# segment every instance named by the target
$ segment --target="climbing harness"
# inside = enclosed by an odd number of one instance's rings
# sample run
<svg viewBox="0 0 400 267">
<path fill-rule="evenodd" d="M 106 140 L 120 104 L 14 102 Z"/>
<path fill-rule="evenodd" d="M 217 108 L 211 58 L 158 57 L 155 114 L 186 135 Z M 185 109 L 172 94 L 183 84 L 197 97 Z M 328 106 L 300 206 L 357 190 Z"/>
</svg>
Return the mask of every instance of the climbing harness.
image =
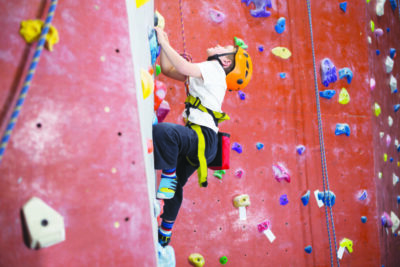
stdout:
<svg viewBox="0 0 400 267">
<path fill-rule="evenodd" d="M 200 126 L 187 121 L 186 125 L 191 128 L 195 131 L 198 137 L 198 154 L 197 156 L 199 164 L 195 164 L 187 157 L 188 162 L 193 166 L 199 166 L 197 170 L 198 174 L 198 182 L 201 187 L 207 187 L 207 162 L 205 156 L 205 138 Z M 212 169 L 216 169 L 229 168 L 229 139 L 230 135 L 219 131 L 218 134 L 218 149 L 217 154 L 214 160 L 209 165 Z M 228 115 L 224 113 L 213 111 L 209 109 L 202 105 L 200 99 L 194 96 L 188 95 L 185 101 L 185 110 L 188 120 L 190 112 L 190 108 L 195 108 L 208 113 L 212 116 L 216 126 L 218 126 L 219 123 L 230 119 Z"/>
<path fill-rule="evenodd" d="M 49 9 L 45 23 L 33 57 L 30 66 L 17 102 L 14 108 L 13 112 L 6 128 L 6 130 L 2 138 L 0 148 L 0 165 L 13 130 L 26 97 L 38 63 L 45 43 L 47 34 L 49 31 L 50 27 L 57 5 L 58 0 L 52 0 Z"/>
<path fill-rule="evenodd" d="M 312 21 L 310 0 L 306 0 L 307 4 L 310 30 L 313 62 L 314 81 L 315 87 L 315 92 L 317 108 L 318 126 L 319 133 L 320 151 L 321 155 L 322 175 L 323 186 L 325 203 L 328 203 L 328 205 L 324 205 L 325 209 L 326 220 L 329 240 L 330 254 L 331 266 L 334 266 L 333 254 L 332 249 L 332 243 L 331 238 L 329 220 L 327 206 L 329 206 L 329 210 L 332 228 L 332 232 L 334 240 L 336 260 L 338 266 L 340 266 L 339 260 L 338 256 L 336 252 L 337 245 L 336 238 L 333 215 L 332 209 L 331 200 L 328 196 L 329 191 L 330 193 L 327 167 L 325 151 L 323 134 L 321 114 L 319 98 L 318 82 L 317 77 L 316 64 L 314 43 L 313 36 Z"/>
</svg>

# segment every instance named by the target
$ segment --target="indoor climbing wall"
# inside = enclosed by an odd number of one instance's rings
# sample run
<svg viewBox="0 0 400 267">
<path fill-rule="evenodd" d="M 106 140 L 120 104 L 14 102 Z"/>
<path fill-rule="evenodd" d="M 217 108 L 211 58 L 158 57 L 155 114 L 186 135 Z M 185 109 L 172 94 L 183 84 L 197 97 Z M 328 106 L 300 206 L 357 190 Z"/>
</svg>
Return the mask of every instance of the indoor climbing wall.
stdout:
<svg viewBox="0 0 400 267">
<path fill-rule="evenodd" d="M 377 212 L 382 266 L 398 266 L 400 262 L 397 256 L 400 246 L 398 231 L 391 231 L 390 222 L 395 225 L 399 215 L 400 192 L 398 186 L 400 172 L 399 145 L 400 132 L 399 125 L 399 115 L 400 101 L 397 82 L 400 78 L 399 56 L 400 46 L 400 30 L 399 9 L 392 5 L 397 1 L 388 1 L 383 9 L 378 3 L 371 2 L 367 7 L 367 23 L 369 58 L 369 88 L 372 96 L 371 109 L 373 125 L 374 166 L 375 168 L 374 179 L 376 183 L 378 201 Z"/>
<path fill-rule="evenodd" d="M 165 18 L 165 28 L 172 46 L 184 53 L 183 39 L 194 62 L 206 60 L 206 49 L 217 44 L 233 44 L 234 36 L 243 40 L 253 60 L 253 79 L 243 92 L 227 92 L 222 109 L 230 115 L 231 120 L 220 125 L 222 131 L 231 133 L 231 168 L 217 177 L 209 170 L 209 188 L 199 188 L 195 174 L 184 187 L 184 199 L 180 213 L 174 227 L 171 244 L 175 248 L 177 266 L 189 266 L 188 257 L 193 253 L 200 253 L 204 258 L 207 266 L 220 266 L 221 256 L 228 266 L 337 266 L 338 261 L 343 266 L 396 266 L 400 263 L 394 256 L 398 249 L 398 242 L 387 222 L 383 228 L 381 217 L 384 211 L 399 214 L 396 197 L 398 193 L 392 183 L 392 173 L 399 175 L 398 154 L 393 144 L 398 136 L 398 116 L 392 107 L 399 102 L 398 93 L 391 94 L 389 84 L 390 74 L 385 73 L 385 61 L 391 47 L 399 49 L 400 26 L 398 9 L 392 10 L 390 0 L 383 7 L 386 15 L 376 18 L 376 6 L 383 1 L 311 1 L 311 16 L 315 49 L 317 84 L 314 83 L 313 57 L 307 2 L 291 0 L 253 1 L 249 0 L 193 1 L 163 0 L 155 2 L 155 7 Z M 181 115 L 184 107 L 185 91 L 183 85 L 160 75 L 158 79 L 166 83 L 168 89 L 167 100 L 172 109 L 165 121 L 182 124 Z M 324 181 L 329 182 L 331 210 L 318 192 L 323 190 L 322 169 L 324 165 L 323 154 L 326 158 L 327 176 Z M 320 148 L 315 86 L 318 86 L 324 146 L 324 153 Z M 243 194 L 248 195 L 250 206 L 236 209 L 232 200 Z M 375 27 L 383 28 L 383 36 L 371 32 L 369 18 L 375 20 Z M 381 106 L 382 114 L 375 119 L 374 110 L 375 100 Z M 398 61 L 391 73 L 399 79 Z M 376 86 L 371 93 L 370 78 L 375 78 Z M 389 127 L 386 120 L 389 115 L 393 118 L 393 126 Z M 391 144 L 386 146 L 386 134 L 391 136 Z M 387 153 L 387 162 L 383 161 L 383 153 Z M 380 49 L 380 56 L 376 56 L 375 49 Z M 327 216 L 330 230 L 328 236 Z"/>
<path fill-rule="evenodd" d="M 151 138 L 151 119 L 146 125 L 146 105 L 152 104 L 152 98 L 144 102 L 140 76 L 142 67 L 147 71 L 151 64 L 147 29 L 153 25 L 153 2 L 142 1 L 144 5 L 136 6 L 134 2 L 89 0 L 91 1 L 58 1 L 52 24 L 57 30 L 60 42 L 53 44 L 53 52 L 43 49 L 27 95 L 0 165 L 0 266 L 130 266 L 137 261 L 142 266 L 156 266 L 155 231 L 155 221 L 153 208 L 154 184 L 148 183 L 146 177 L 153 172 L 151 155 L 147 150 L 147 139 Z M 12 1 L 0 0 L 0 23 L 3 33 L 0 43 L 0 111 L 1 133 L 4 133 L 13 108 L 24 82 L 37 42 L 28 45 L 19 33 L 22 21 L 39 19 L 45 20 L 50 4 L 57 1 L 34 0 L 30 1 Z M 30 234 L 23 231 L 23 215 L 28 224 L 32 221 L 32 240 L 23 241 Z M 36 24 L 29 22 L 22 27 L 29 36 L 34 36 Z M 133 27 L 136 19 L 143 19 L 138 12 L 146 18 L 140 22 L 142 27 Z M 44 202 L 27 202 L 34 197 Z M 135 46 L 131 40 L 138 36 L 144 36 L 135 40 Z M 131 52 L 136 45 L 142 49 Z M 35 243 L 33 237 L 38 237 L 39 243 Z M 58 230 L 63 223 L 64 229 Z"/>
</svg>

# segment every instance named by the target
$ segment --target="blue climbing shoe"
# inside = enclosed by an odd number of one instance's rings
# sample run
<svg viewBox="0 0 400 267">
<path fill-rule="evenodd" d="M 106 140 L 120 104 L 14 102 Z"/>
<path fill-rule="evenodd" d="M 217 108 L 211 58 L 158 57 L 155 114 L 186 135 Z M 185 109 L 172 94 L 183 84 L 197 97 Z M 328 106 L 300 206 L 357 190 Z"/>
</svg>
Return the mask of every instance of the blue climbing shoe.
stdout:
<svg viewBox="0 0 400 267">
<path fill-rule="evenodd" d="M 176 187 L 178 182 L 176 178 L 161 178 L 161 179 L 158 191 L 157 192 L 157 199 L 171 199 L 173 198 L 176 191 Z"/>
</svg>

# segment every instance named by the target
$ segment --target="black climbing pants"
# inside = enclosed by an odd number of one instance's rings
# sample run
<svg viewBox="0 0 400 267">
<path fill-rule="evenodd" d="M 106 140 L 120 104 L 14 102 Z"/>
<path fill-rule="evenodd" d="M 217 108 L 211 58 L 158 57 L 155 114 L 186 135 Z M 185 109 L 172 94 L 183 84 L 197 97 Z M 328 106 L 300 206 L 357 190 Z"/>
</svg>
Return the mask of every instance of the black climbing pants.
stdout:
<svg viewBox="0 0 400 267">
<path fill-rule="evenodd" d="M 189 127 L 170 123 L 160 123 L 153 126 L 153 135 L 154 159 L 155 169 L 159 170 L 176 168 L 176 172 L 178 183 L 174 197 L 172 199 L 164 200 L 164 211 L 161 217 L 166 220 L 171 221 L 175 221 L 181 205 L 183 197 L 183 187 L 186 183 L 188 179 L 198 168 L 198 139 L 196 132 Z M 212 162 L 216 155 L 218 146 L 218 139 L 217 135 L 211 128 L 201 126 L 205 141 L 205 156 L 208 163 Z M 197 165 L 197 166 L 192 166 L 185 157 L 188 157 L 191 162 Z"/>
</svg>

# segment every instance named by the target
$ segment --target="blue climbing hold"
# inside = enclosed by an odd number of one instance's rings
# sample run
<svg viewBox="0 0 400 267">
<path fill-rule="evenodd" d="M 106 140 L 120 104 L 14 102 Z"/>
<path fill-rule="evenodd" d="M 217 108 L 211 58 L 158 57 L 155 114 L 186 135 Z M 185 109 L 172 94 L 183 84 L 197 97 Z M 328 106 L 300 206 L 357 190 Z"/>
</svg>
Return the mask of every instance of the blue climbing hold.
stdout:
<svg viewBox="0 0 400 267">
<path fill-rule="evenodd" d="M 331 207 L 335 204 L 335 201 L 336 197 L 334 193 L 330 191 L 325 191 L 325 193 L 323 192 L 318 192 L 318 200 L 322 200 L 322 201 L 326 206 Z"/>
<path fill-rule="evenodd" d="M 301 198 L 301 200 L 304 206 L 305 206 L 309 203 L 310 195 L 310 190 L 308 190 Z"/>
<path fill-rule="evenodd" d="M 264 146 L 265 145 L 259 142 L 257 142 L 256 146 L 258 150 L 261 150 Z"/>
<path fill-rule="evenodd" d="M 284 205 L 283 206 L 288 204 L 289 202 L 288 198 L 286 194 L 285 194 L 281 195 L 281 196 L 279 200 L 280 201 L 280 205 Z"/>
<path fill-rule="evenodd" d="M 394 111 L 397 112 L 400 108 L 400 104 L 396 104 L 395 106 L 394 104 Z"/>
<path fill-rule="evenodd" d="M 323 90 L 325 91 L 320 91 L 319 93 L 321 98 L 322 97 L 328 99 L 330 99 L 335 95 L 336 91 L 334 90 Z"/>
<path fill-rule="evenodd" d="M 309 254 L 312 252 L 312 247 L 310 244 L 309 246 L 305 247 L 305 252 Z"/>
<path fill-rule="evenodd" d="M 394 11 L 397 7 L 397 3 L 396 0 L 389 0 L 392 8 Z"/>
<path fill-rule="evenodd" d="M 395 59 L 394 58 L 396 54 L 396 49 L 394 48 L 390 48 L 390 55 L 391 59 Z"/>
<path fill-rule="evenodd" d="M 336 67 L 335 66 L 332 61 L 328 58 L 324 58 L 321 62 L 321 67 L 320 65 L 321 71 L 321 76 L 322 82 L 324 86 L 328 87 L 330 83 L 337 81 Z"/>
<path fill-rule="evenodd" d="M 400 144 L 397 148 L 397 152 L 400 152 Z"/>
<path fill-rule="evenodd" d="M 346 12 L 347 8 L 347 2 L 343 2 L 341 3 L 340 4 L 340 9 L 344 12 Z"/>
<path fill-rule="evenodd" d="M 250 3 L 253 3 L 256 9 L 250 10 L 250 14 L 254 17 L 269 17 L 271 14 L 271 12 L 267 11 L 266 8 L 272 8 L 272 4 L 271 0 L 241 0 L 242 3 L 246 3 L 247 7 L 248 5 L 249 7 Z"/>
<path fill-rule="evenodd" d="M 158 266 L 161 267 L 165 267 L 176 266 L 176 262 L 174 249 L 170 246 L 163 247 L 158 243 L 157 242 L 158 261 Z"/>
<path fill-rule="evenodd" d="M 286 21 L 284 17 L 280 17 L 277 21 L 276 25 L 275 26 L 275 31 L 279 34 L 283 33 L 285 31 Z"/>
<path fill-rule="evenodd" d="M 390 162 L 393 162 L 393 158 L 391 156 L 390 158 Z"/>
<path fill-rule="evenodd" d="M 241 145 L 239 143 L 235 142 L 234 142 L 232 146 L 232 150 L 233 150 L 239 153 L 240 154 L 242 153 L 243 149 Z"/>
<path fill-rule="evenodd" d="M 285 79 L 286 78 L 286 74 L 287 73 L 283 72 L 279 74 L 281 79 Z"/>
<path fill-rule="evenodd" d="M 300 145 L 296 147 L 296 150 L 300 156 L 301 155 L 305 152 L 306 149 L 304 145 Z"/>
<path fill-rule="evenodd" d="M 362 216 L 361 218 L 361 222 L 364 223 L 368 222 L 367 221 L 367 217 L 366 216 Z"/>
<path fill-rule="evenodd" d="M 397 196 L 397 203 L 400 204 L 400 196 Z"/>
<path fill-rule="evenodd" d="M 390 32 L 390 28 L 389 27 L 385 30 L 389 33 Z"/>
<path fill-rule="evenodd" d="M 263 52 L 264 50 L 264 46 L 260 45 L 258 47 L 259 52 Z"/>
<path fill-rule="evenodd" d="M 345 67 L 347 68 L 343 68 L 339 70 L 339 78 L 341 79 L 345 77 L 347 78 L 347 82 L 350 84 L 352 80 L 353 77 L 353 73 L 352 72 L 349 68 Z"/>
<path fill-rule="evenodd" d="M 366 200 L 368 196 L 368 194 L 366 190 L 364 190 L 360 195 L 358 199 L 364 201 L 362 200 Z"/>
<path fill-rule="evenodd" d="M 339 123 L 337 125 L 336 124 L 335 135 L 339 135 L 344 134 L 347 136 L 350 136 L 350 132 L 351 133 L 349 125 L 345 123 Z"/>
<path fill-rule="evenodd" d="M 241 100 L 245 100 L 246 96 L 245 93 L 240 90 L 238 92 L 239 97 Z"/>
<path fill-rule="evenodd" d="M 376 55 L 380 55 L 380 50 L 377 49 L 376 51 Z"/>
<path fill-rule="evenodd" d="M 151 29 L 148 36 L 150 49 L 151 59 L 151 65 L 154 65 L 158 56 L 160 53 L 160 47 L 158 44 L 156 33 L 154 29 Z"/>
</svg>

